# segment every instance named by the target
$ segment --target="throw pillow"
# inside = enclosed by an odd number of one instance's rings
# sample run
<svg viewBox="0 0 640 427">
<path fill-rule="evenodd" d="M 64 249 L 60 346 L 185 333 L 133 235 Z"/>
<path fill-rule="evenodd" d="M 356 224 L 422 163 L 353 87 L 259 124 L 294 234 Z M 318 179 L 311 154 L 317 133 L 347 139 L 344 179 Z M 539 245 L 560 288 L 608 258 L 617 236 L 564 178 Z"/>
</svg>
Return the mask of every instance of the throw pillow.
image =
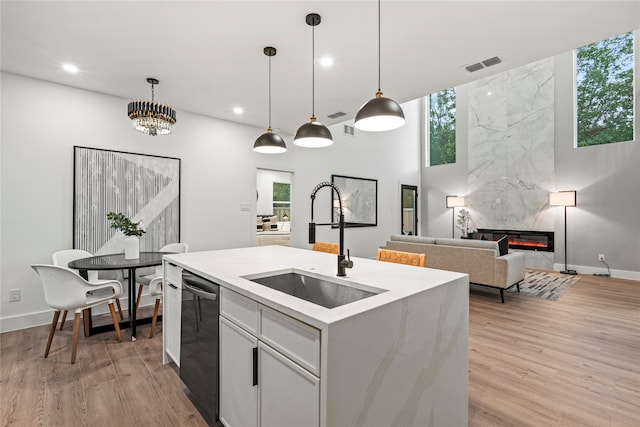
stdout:
<svg viewBox="0 0 640 427">
<path fill-rule="evenodd" d="M 508 235 L 506 235 L 499 239 L 498 242 L 500 256 L 502 256 L 508 254 L 509 243 L 508 240 Z"/>
</svg>

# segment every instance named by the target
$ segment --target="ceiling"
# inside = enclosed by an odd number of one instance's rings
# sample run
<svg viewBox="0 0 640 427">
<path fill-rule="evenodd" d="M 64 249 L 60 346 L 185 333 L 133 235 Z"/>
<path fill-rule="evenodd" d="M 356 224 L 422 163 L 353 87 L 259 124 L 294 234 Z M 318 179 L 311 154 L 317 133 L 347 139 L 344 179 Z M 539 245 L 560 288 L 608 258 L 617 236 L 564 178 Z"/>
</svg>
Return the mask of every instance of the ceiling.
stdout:
<svg viewBox="0 0 640 427">
<path fill-rule="evenodd" d="M 151 99 L 151 90 L 145 79 L 153 76 L 161 81 L 155 90 L 155 99 L 178 109 L 177 133 L 180 125 L 180 110 L 266 128 L 268 123 L 268 58 L 262 53 L 265 46 L 275 46 L 279 52 L 272 59 L 272 127 L 280 132 L 291 134 L 310 118 L 312 86 L 311 28 L 304 21 L 310 11 L 320 14 L 323 22 L 315 28 L 315 60 L 327 55 L 335 59 L 332 68 L 315 67 L 315 112 L 319 122 L 329 125 L 353 118 L 359 107 L 377 91 L 377 4 L 375 0 L 343 1 L 26 1 L 1 1 L 1 68 L 5 71 L 124 98 L 122 111 L 126 115 L 126 99 Z M 640 28 L 640 1 L 381 1 L 381 86 L 385 96 L 404 102 L 579 47 L 618 34 Z M 499 55 L 503 63 L 470 74 L 463 67 Z M 72 76 L 60 68 L 66 62 L 78 65 L 80 72 Z M 347 115 L 332 120 L 326 116 L 340 111 Z M 245 108 L 240 116 L 232 111 L 236 105 Z"/>
</svg>

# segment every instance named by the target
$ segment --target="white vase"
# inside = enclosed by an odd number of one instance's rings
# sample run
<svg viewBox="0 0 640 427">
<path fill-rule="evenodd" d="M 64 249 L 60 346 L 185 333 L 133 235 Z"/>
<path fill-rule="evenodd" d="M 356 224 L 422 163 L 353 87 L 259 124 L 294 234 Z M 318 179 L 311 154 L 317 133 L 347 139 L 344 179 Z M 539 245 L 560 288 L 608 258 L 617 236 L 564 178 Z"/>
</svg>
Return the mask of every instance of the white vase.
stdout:
<svg viewBox="0 0 640 427">
<path fill-rule="evenodd" d="M 138 236 L 127 236 L 125 239 L 125 259 L 135 259 L 139 258 L 140 254 L 140 244 Z"/>
</svg>

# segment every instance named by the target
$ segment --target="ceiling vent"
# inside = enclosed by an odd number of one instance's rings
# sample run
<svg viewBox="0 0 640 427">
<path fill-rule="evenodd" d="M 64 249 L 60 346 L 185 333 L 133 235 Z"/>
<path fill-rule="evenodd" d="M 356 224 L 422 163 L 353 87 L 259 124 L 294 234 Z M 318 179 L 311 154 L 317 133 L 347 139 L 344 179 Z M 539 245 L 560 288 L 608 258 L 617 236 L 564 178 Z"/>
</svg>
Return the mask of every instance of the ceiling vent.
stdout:
<svg viewBox="0 0 640 427">
<path fill-rule="evenodd" d="M 465 67 L 466 70 L 470 72 L 473 72 L 478 71 L 486 67 L 483 66 L 482 63 L 477 63 Z"/>
<path fill-rule="evenodd" d="M 335 113 L 334 113 L 327 116 L 329 118 L 334 119 L 339 117 L 344 116 L 347 114 L 345 113 L 340 111 Z"/>
<path fill-rule="evenodd" d="M 503 61 L 497 56 L 495 56 L 495 57 L 484 60 L 482 63 L 485 67 L 489 67 L 500 63 Z"/>
<path fill-rule="evenodd" d="M 502 63 L 502 59 L 497 56 L 490 58 L 474 64 L 469 65 L 464 67 L 468 72 L 475 72 L 487 67 L 493 66 L 497 64 Z"/>
<path fill-rule="evenodd" d="M 354 136 L 354 126 L 348 125 L 344 125 L 344 134 L 352 136 Z"/>
</svg>

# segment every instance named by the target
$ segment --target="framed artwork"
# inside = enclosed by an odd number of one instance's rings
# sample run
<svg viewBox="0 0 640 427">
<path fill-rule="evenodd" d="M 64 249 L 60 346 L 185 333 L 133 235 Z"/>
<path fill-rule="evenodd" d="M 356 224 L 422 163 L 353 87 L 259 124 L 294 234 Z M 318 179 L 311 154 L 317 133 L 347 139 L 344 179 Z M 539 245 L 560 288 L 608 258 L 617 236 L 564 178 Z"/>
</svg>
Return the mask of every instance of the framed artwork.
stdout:
<svg viewBox="0 0 640 427">
<path fill-rule="evenodd" d="M 358 227 L 377 226 L 377 180 L 373 179 L 360 178 L 337 175 L 332 175 L 332 183 L 338 187 L 341 194 L 345 220 L 345 227 Z M 339 222 L 339 204 L 335 192 L 333 192 L 332 209 L 332 220 L 335 225 Z"/>
<path fill-rule="evenodd" d="M 156 251 L 166 244 L 180 242 L 180 158 L 175 158 L 84 147 L 74 145 L 73 238 L 73 248 L 86 250 L 96 255 L 119 253 L 124 249 L 124 235 L 109 226 L 107 212 L 121 212 L 134 222 L 141 221 L 145 232 L 140 238 L 140 251 Z"/>
</svg>

